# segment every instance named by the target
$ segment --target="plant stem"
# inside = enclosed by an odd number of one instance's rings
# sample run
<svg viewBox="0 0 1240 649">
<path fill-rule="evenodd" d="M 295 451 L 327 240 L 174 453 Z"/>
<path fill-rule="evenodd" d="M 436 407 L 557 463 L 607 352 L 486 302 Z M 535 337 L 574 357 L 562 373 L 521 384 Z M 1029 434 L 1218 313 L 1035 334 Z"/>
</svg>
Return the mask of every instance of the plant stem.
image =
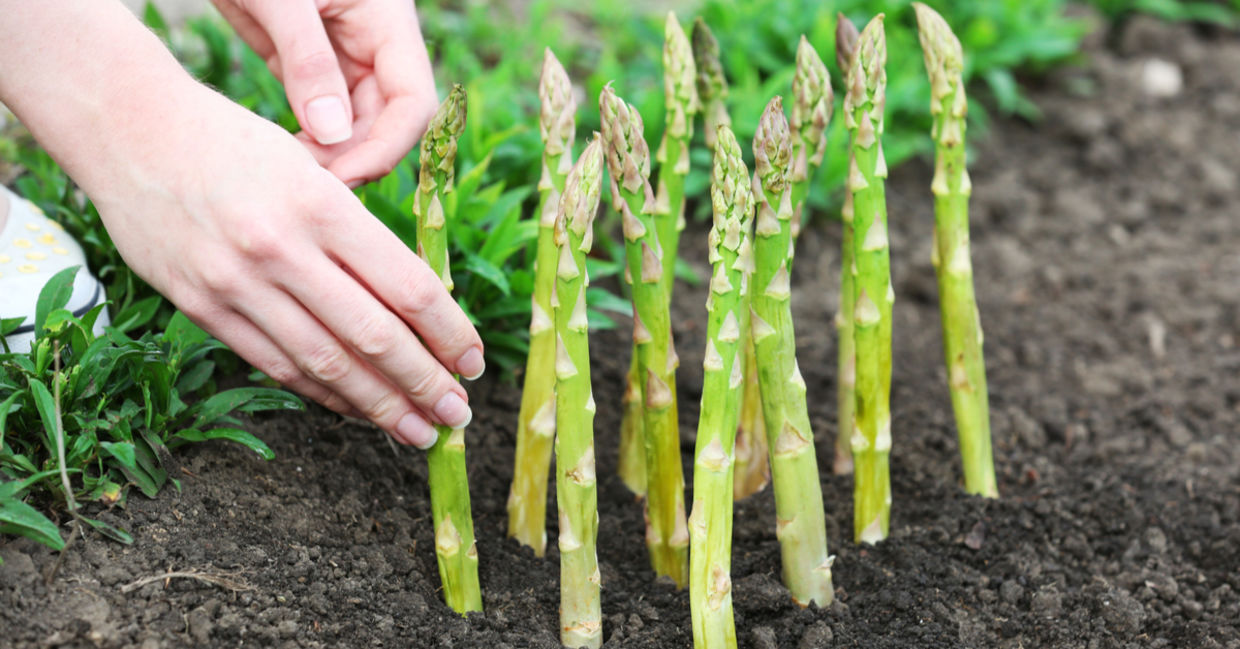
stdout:
<svg viewBox="0 0 1240 649">
<path fill-rule="evenodd" d="M 655 158 L 660 163 L 654 220 L 663 259 L 662 280 L 669 303 L 673 292 L 675 266 L 680 235 L 684 227 L 684 183 L 690 167 L 689 143 L 692 137 L 694 117 L 700 109 L 695 83 L 697 74 L 691 46 L 674 12 L 668 12 L 665 23 L 665 42 L 663 52 L 665 103 L 665 133 Z M 637 456 L 632 450 L 644 444 L 644 428 L 635 418 L 641 411 L 639 403 L 630 398 L 640 391 L 641 374 L 638 370 L 638 363 L 635 359 L 631 364 L 626 393 L 626 407 L 621 426 L 621 449 L 619 474 L 635 493 L 644 494 L 642 475 L 648 476 L 648 468 L 636 466 Z M 635 345 L 633 358 L 638 357 Z"/>
<path fill-rule="evenodd" d="M 991 446 L 987 385 L 982 347 L 983 338 L 974 290 L 969 240 L 968 203 L 972 188 L 966 166 L 965 140 L 967 100 L 962 79 L 963 55 L 960 43 L 941 16 L 924 4 L 914 3 L 920 29 L 919 33 L 932 92 L 931 112 L 934 117 L 933 134 L 936 148 L 936 170 L 932 185 L 935 201 L 935 239 L 933 261 L 938 281 L 944 350 L 964 472 L 966 492 L 992 498 L 998 496 Z"/>
<path fill-rule="evenodd" d="M 726 125 L 717 130 L 711 189 L 714 219 L 710 236 L 710 256 L 714 267 L 707 301 L 708 317 L 702 400 L 695 453 L 693 513 L 689 520 L 690 538 L 690 598 L 695 649 L 736 649 L 735 625 L 732 611 L 730 567 L 733 509 L 733 457 L 744 375 L 743 361 L 748 335 L 748 282 L 746 278 L 753 266 L 753 252 L 750 237 L 754 207 L 749 178 L 736 138 Z"/>
<path fill-rule="evenodd" d="M 600 648 L 602 641 L 599 574 L 596 545 L 598 522 L 593 420 L 596 409 L 591 385 L 586 298 L 587 277 L 586 258 L 593 240 L 592 224 L 598 208 L 602 175 L 602 147 L 597 134 L 570 172 L 554 226 L 554 238 L 558 253 L 553 308 L 557 341 L 555 366 L 557 499 L 559 514 L 559 542 L 561 573 L 561 644 L 568 647 Z"/>
<path fill-rule="evenodd" d="M 537 241 L 529 350 L 519 413 L 513 478 L 508 501 L 508 535 L 533 549 L 536 556 L 544 556 L 546 541 L 545 519 L 547 482 L 555 430 L 555 337 L 550 315 L 557 257 L 554 235 L 555 218 L 572 156 L 576 104 L 573 98 L 571 83 L 561 64 L 548 47 L 545 53 L 539 89 L 541 102 L 540 129 L 544 145 L 542 177 L 540 181 L 539 228 Z"/>
<path fill-rule="evenodd" d="M 667 293 L 663 280 L 666 253 L 660 241 L 654 214 L 654 197 L 648 181 L 650 164 L 649 150 L 642 134 L 642 120 L 636 109 L 619 99 L 609 85 L 604 88 L 600 100 L 603 133 L 615 207 L 622 215 L 628 269 L 633 279 L 634 333 L 639 369 L 647 477 L 647 526 L 646 541 L 652 565 L 657 575 L 671 577 L 680 588 L 686 584 L 688 576 L 687 550 L 689 541 L 685 518 L 684 487 L 676 403 L 675 376 L 677 361 L 673 347 Z"/>
<path fill-rule="evenodd" d="M 478 578 L 478 558 L 474 535 L 465 458 L 465 430 L 438 426 L 439 437 L 427 454 L 430 494 L 435 533 L 437 558 L 446 604 L 459 613 L 483 609 Z M 422 140 L 419 183 L 414 203 L 418 254 L 441 279 L 449 292 L 454 287 L 450 273 L 443 204 L 445 195 L 453 189 L 456 142 L 464 127 L 466 114 L 466 97 L 462 87 L 456 84 L 439 108 Z"/>
<path fill-rule="evenodd" d="M 814 603 L 824 607 L 832 600 L 831 559 L 828 555 L 823 504 L 813 437 L 806 401 L 806 387 L 795 356 L 795 338 L 790 304 L 791 228 L 793 213 L 791 202 L 791 136 L 780 97 L 776 96 L 767 106 L 754 137 L 755 174 L 754 187 L 759 188 L 755 244 L 751 325 L 756 354 L 776 502 L 777 536 L 780 542 L 784 582 L 794 598 L 802 607 Z"/>
<path fill-rule="evenodd" d="M 761 402 L 753 344 L 747 332 L 744 345 L 743 370 L 745 379 L 735 443 L 734 462 L 734 499 L 740 500 L 763 489 L 770 479 L 765 428 L 762 421 Z M 722 64 L 719 58 L 719 45 L 705 21 L 698 17 L 694 23 L 691 39 L 694 59 L 697 70 L 696 86 L 702 107 L 705 141 L 708 148 L 714 153 L 716 145 L 716 134 L 720 125 L 730 127 L 731 119 L 726 106 L 726 101 L 729 91 Z M 748 310 L 743 315 L 748 330 Z"/>
<path fill-rule="evenodd" d="M 855 392 L 856 370 L 855 345 L 853 324 L 854 316 L 854 258 L 853 241 L 854 231 L 851 218 L 841 218 L 841 279 L 839 303 L 835 321 L 838 348 L 837 369 L 837 430 L 834 448 L 833 472 L 837 475 L 847 475 L 853 472 L 853 458 L 850 439 L 855 426 Z M 846 75 L 850 69 L 860 35 L 854 24 L 843 13 L 837 13 L 836 55 L 838 67 Z M 851 193 L 846 192 L 846 202 L 851 200 Z"/>
<path fill-rule="evenodd" d="M 883 14 L 877 15 L 862 32 L 849 72 L 844 111 L 852 137 L 844 220 L 851 220 L 854 230 L 853 245 L 855 266 L 854 303 L 855 375 L 855 423 L 851 441 L 855 465 L 854 530 L 857 541 L 873 543 L 887 538 L 891 503 L 888 458 L 891 446 L 890 395 L 892 322 L 891 317 L 894 294 L 891 288 L 884 183 L 887 173 L 881 143 L 884 123 L 886 46 L 883 28 Z"/>
</svg>

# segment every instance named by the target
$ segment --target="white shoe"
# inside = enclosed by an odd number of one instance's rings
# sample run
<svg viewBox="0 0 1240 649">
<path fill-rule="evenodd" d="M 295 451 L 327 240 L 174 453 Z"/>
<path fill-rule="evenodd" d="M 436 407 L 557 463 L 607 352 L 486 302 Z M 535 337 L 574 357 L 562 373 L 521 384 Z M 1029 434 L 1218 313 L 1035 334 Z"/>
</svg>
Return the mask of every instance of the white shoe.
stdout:
<svg viewBox="0 0 1240 649">
<path fill-rule="evenodd" d="M 106 300 L 103 285 L 87 270 L 85 256 L 80 245 L 64 231 L 60 224 L 46 217 L 36 205 L 0 186 L 0 215 L 7 207 L 8 219 L 0 233 L 0 318 L 24 317 L 25 321 L 6 338 L 10 351 L 20 353 L 29 351 L 34 335 L 34 319 L 39 293 L 50 278 L 63 269 L 76 265 L 81 267 L 75 278 L 73 292 L 66 308 L 79 318 Z M 94 324 L 95 334 L 101 334 L 110 321 L 106 307 Z"/>
</svg>

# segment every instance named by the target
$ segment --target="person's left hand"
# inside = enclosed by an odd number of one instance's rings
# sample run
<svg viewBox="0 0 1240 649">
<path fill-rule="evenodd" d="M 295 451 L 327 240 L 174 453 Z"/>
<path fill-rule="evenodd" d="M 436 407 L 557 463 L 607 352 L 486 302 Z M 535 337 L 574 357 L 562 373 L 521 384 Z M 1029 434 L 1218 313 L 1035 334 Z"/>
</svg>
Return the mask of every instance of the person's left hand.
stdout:
<svg viewBox="0 0 1240 649">
<path fill-rule="evenodd" d="M 431 67 L 412 0 L 211 0 L 217 8 L 285 86 L 290 105 L 304 131 L 297 136 L 322 165 L 352 188 L 387 174 L 414 146 L 438 106 Z"/>
</svg>

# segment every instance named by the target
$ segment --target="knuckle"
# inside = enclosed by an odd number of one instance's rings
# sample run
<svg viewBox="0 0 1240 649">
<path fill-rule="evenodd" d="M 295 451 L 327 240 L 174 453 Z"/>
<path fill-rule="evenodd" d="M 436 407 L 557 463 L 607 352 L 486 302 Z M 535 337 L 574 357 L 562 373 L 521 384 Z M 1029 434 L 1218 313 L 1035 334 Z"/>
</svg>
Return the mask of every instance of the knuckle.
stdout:
<svg viewBox="0 0 1240 649">
<path fill-rule="evenodd" d="M 263 370 L 269 377 L 281 385 L 290 386 L 300 383 L 304 376 L 300 369 L 291 363 L 283 362 L 269 363 Z"/>
<path fill-rule="evenodd" d="M 400 415 L 405 412 L 404 400 L 394 391 L 384 391 L 362 409 L 366 417 L 381 427 L 386 427 L 394 426 Z"/>
<path fill-rule="evenodd" d="M 407 288 L 400 303 L 401 311 L 406 315 L 415 317 L 433 309 L 442 297 L 443 290 L 441 284 L 432 280 L 429 273 L 419 273 L 404 283 Z"/>
<path fill-rule="evenodd" d="M 313 351 L 304 358 L 302 366 L 303 371 L 314 380 L 324 384 L 333 384 L 339 382 L 349 373 L 352 363 L 350 358 L 343 348 L 335 344 L 324 344 Z"/>
<path fill-rule="evenodd" d="M 353 339 L 354 346 L 360 353 L 369 358 L 377 358 L 385 356 L 393 352 L 400 341 L 400 332 L 393 322 L 388 318 L 374 315 L 363 316 L 357 326 L 356 333 Z"/>
<path fill-rule="evenodd" d="M 308 53 L 295 59 L 286 71 L 290 78 L 302 80 L 316 79 L 332 73 L 339 69 L 339 63 L 333 52 L 320 50 Z"/>
<path fill-rule="evenodd" d="M 236 243 L 238 248 L 246 258 L 260 262 L 268 262 L 280 259 L 284 256 L 286 238 L 265 220 L 261 219 L 251 219 L 246 226 L 238 229 Z"/>
<path fill-rule="evenodd" d="M 434 367 L 423 366 L 418 372 L 409 378 L 404 387 L 407 392 L 415 402 L 433 404 L 437 396 L 446 391 L 441 386 L 441 379 L 438 372 Z"/>
</svg>

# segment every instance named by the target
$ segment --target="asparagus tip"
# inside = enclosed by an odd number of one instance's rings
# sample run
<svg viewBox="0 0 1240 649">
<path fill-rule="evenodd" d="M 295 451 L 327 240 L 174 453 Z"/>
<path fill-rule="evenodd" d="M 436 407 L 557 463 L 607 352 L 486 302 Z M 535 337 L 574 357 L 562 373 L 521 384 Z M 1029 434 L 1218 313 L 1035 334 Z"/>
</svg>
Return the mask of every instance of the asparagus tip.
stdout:
<svg viewBox="0 0 1240 649">
<path fill-rule="evenodd" d="M 565 69 L 549 47 L 545 51 L 539 86 L 540 106 L 540 129 L 547 155 L 559 155 L 570 149 L 575 130 L 576 101 L 573 96 L 572 85 Z"/>
<path fill-rule="evenodd" d="M 959 86 L 963 67 L 963 53 L 961 44 L 941 15 L 925 4 L 914 1 L 913 6 L 916 14 L 919 28 L 919 38 L 923 52 L 926 69 L 931 82 L 933 104 L 938 104 Z"/>
<path fill-rule="evenodd" d="M 850 68 L 852 59 L 855 54 L 858 41 L 860 35 L 855 25 L 842 12 L 837 14 L 836 41 L 836 58 L 838 67 L 843 75 L 847 75 Z"/>
<path fill-rule="evenodd" d="M 755 161 L 755 171 L 765 191 L 775 193 L 782 191 L 791 163 L 791 147 L 789 125 L 784 113 L 782 97 L 777 95 L 770 100 L 760 120 L 754 136 L 753 146 Z"/>
<path fill-rule="evenodd" d="M 796 69 L 792 85 L 794 102 L 792 107 L 790 126 L 810 149 L 810 161 L 816 166 L 820 164 L 825 153 L 826 143 L 826 128 L 833 110 L 834 99 L 828 72 L 821 58 L 803 34 L 796 55 Z"/>
</svg>

